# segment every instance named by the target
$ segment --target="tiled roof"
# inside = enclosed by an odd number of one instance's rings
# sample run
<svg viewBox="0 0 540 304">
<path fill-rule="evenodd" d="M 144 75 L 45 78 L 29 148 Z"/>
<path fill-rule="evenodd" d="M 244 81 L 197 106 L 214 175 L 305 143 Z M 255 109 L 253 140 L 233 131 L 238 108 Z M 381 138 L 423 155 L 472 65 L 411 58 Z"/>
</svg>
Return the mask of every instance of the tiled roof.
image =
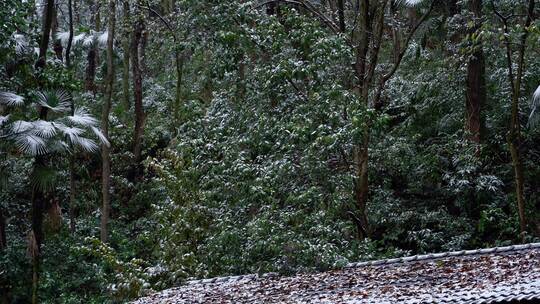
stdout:
<svg viewBox="0 0 540 304">
<path fill-rule="evenodd" d="M 540 304 L 540 243 L 474 250 L 443 253 L 356 263 L 351 263 L 342 269 L 319 273 L 301 274 L 290 277 L 282 277 L 270 274 L 260 276 L 252 275 L 225 277 L 192 281 L 181 287 L 170 289 L 136 301 L 137 304 L 173 303 L 359 303 L 499 303 L 504 301 L 537 300 Z"/>
</svg>

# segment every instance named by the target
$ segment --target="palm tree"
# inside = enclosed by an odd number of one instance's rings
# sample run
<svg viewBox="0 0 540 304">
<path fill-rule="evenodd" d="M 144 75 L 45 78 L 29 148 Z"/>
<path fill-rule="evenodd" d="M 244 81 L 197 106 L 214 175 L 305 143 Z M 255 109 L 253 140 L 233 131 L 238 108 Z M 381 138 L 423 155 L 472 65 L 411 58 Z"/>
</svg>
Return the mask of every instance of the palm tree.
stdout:
<svg viewBox="0 0 540 304">
<path fill-rule="evenodd" d="M 26 155 L 34 157 L 33 171 L 30 179 L 32 184 L 32 228 L 29 235 L 29 251 L 32 257 L 33 271 L 33 299 L 37 299 L 38 278 L 40 259 L 40 249 L 43 238 L 43 231 L 42 226 L 47 194 L 54 189 L 57 172 L 50 166 L 51 155 L 75 153 L 77 150 L 93 153 L 98 151 L 100 143 L 106 146 L 110 145 L 98 126 L 99 121 L 82 108 L 75 109 L 71 114 L 71 96 L 65 90 L 36 92 L 34 100 L 29 105 L 37 108 L 40 115 L 39 119 L 13 120 L 10 114 L 3 115 L 12 108 L 25 106 L 25 99 L 17 94 L 6 92 L 0 92 L 0 136 L 2 144 L 0 148 L 6 148 L 6 152 L 0 151 L 3 155 L 14 148 Z M 53 210 L 59 210 L 58 205 L 52 205 Z M 32 111 L 23 111 L 24 114 Z"/>
</svg>

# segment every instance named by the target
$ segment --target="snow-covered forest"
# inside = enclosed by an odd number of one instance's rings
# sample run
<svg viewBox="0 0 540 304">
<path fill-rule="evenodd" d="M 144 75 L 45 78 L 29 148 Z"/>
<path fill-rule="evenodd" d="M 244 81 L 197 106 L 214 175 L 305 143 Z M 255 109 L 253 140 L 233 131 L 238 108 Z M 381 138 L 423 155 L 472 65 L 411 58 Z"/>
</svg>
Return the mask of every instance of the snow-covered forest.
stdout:
<svg viewBox="0 0 540 304">
<path fill-rule="evenodd" d="M 187 280 L 236 275 L 271 273 L 283 275 L 338 269 L 347 263 L 419 254 L 537 242 L 540 238 L 540 1 L 534 0 L 0 0 L 0 303 L 125 303 L 156 291 L 180 285 Z"/>
</svg>

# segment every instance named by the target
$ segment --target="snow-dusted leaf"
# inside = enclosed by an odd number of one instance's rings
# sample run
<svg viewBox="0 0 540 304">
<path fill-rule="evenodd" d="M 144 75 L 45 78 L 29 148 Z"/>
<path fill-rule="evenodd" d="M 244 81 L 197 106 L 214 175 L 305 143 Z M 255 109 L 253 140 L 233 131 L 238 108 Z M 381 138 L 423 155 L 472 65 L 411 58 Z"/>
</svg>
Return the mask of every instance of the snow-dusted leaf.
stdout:
<svg viewBox="0 0 540 304">
<path fill-rule="evenodd" d="M 74 115 L 66 117 L 70 120 L 70 121 L 76 124 L 83 126 L 96 126 L 98 123 L 97 119 L 95 118 L 91 115 L 83 108 L 78 108 L 74 110 Z"/>
<path fill-rule="evenodd" d="M 24 99 L 23 97 L 13 93 L 7 92 L 0 92 L 0 104 L 2 104 L 8 106 L 19 106 L 23 104 L 24 103 Z"/>
<path fill-rule="evenodd" d="M 23 133 L 24 133 L 32 129 L 33 128 L 33 124 L 30 122 L 19 120 L 12 123 L 12 132 L 16 134 Z"/>
<path fill-rule="evenodd" d="M 99 44 L 101 46 L 106 46 L 107 44 L 108 36 L 108 32 L 106 31 L 102 33 L 99 33 L 97 36 L 98 45 Z"/>
<path fill-rule="evenodd" d="M 80 43 L 83 42 L 86 36 L 86 34 L 84 33 L 80 33 L 82 34 L 76 35 L 73 37 L 73 44 L 75 45 Z"/>
<path fill-rule="evenodd" d="M 68 112 L 71 108 L 70 100 L 71 98 L 68 92 L 61 90 L 57 90 L 59 91 L 55 91 L 39 92 L 37 94 L 37 103 L 43 107 L 47 108 L 52 111 L 57 113 Z"/>
<path fill-rule="evenodd" d="M 72 142 L 72 143 L 75 147 L 80 148 L 84 151 L 87 152 L 96 152 L 99 148 L 99 147 L 95 141 L 91 139 L 83 137 L 78 137 L 77 136 L 76 141 Z"/>
<path fill-rule="evenodd" d="M 529 117 L 529 120 L 528 125 L 531 127 L 537 126 L 540 122 L 540 87 L 539 85 L 533 94 L 532 101 L 532 108 L 531 113 Z"/>
<path fill-rule="evenodd" d="M 16 138 L 16 144 L 19 149 L 23 152 L 30 155 L 39 155 L 44 154 L 48 152 L 46 144 L 44 139 L 36 135 L 29 133 L 19 134 Z"/>
<path fill-rule="evenodd" d="M 91 129 L 93 133 L 97 136 L 100 142 L 108 147 L 110 147 L 110 144 L 108 140 L 104 134 L 103 134 L 101 130 L 93 126 L 92 125 Z"/>
<path fill-rule="evenodd" d="M 46 121 L 43 120 L 33 121 L 32 124 L 33 126 L 32 133 L 38 136 L 45 138 L 49 138 L 53 137 L 56 133 L 56 129 L 53 123 Z"/>
</svg>

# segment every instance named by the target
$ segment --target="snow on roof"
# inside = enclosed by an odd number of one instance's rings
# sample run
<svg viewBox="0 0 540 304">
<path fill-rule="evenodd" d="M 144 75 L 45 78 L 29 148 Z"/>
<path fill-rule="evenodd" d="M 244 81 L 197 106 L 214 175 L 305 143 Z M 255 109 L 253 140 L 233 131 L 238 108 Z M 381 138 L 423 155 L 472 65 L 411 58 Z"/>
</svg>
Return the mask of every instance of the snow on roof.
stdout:
<svg viewBox="0 0 540 304">
<path fill-rule="evenodd" d="M 299 274 L 289 277 L 282 277 L 270 274 L 260 276 L 254 275 L 214 278 L 187 282 L 184 286 L 171 289 L 138 300 L 133 304 L 176 303 L 332 303 L 497 303 L 508 301 L 540 300 L 540 242 L 530 244 L 434 254 L 356 263 L 352 263 L 341 269 L 319 273 Z"/>
</svg>

